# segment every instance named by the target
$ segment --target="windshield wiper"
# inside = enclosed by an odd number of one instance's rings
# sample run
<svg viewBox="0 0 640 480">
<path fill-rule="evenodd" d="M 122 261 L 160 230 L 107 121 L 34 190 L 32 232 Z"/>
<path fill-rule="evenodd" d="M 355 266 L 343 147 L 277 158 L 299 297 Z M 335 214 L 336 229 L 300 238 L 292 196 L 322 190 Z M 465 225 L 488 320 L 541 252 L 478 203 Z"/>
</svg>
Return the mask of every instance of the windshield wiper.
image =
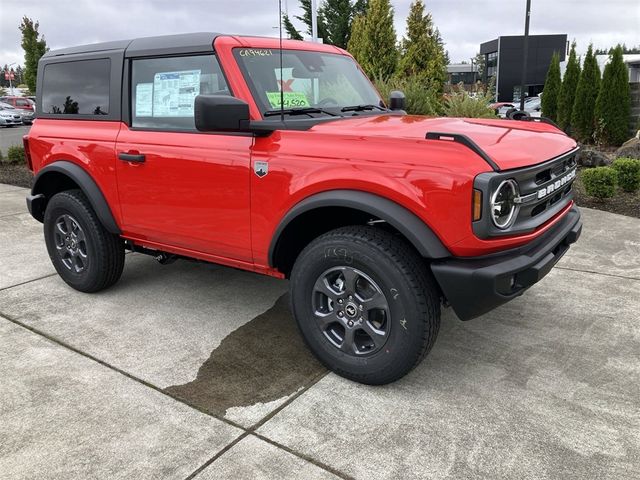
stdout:
<svg viewBox="0 0 640 480">
<path fill-rule="evenodd" d="M 321 108 L 313 107 L 304 107 L 302 108 L 291 108 L 282 110 L 278 109 L 270 110 L 264 112 L 263 116 L 265 117 L 279 115 L 283 114 L 288 115 L 300 115 L 318 113 L 323 113 L 332 116 L 339 116 L 337 114 Z"/>
<path fill-rule="evenodd" d="M 382 111 L 387 111 L 389 110 L 385 108 L 378 105 L 370 104 L 362 104 L 364 105 L 360 105 L 346 106 L 341 109 L 341 112 L 348 112 L 353 111 L 355 112 L 360 111 L 364 111 L 378 109 Z"/>
</svg>

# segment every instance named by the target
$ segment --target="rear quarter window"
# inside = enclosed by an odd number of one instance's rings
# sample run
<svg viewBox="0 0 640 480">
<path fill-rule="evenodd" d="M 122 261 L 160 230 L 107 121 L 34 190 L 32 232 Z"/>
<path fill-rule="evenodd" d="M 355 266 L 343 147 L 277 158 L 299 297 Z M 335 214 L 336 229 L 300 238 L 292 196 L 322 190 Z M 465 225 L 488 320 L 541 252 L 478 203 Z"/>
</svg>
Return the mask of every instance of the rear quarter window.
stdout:
<svg viewBox="0 0 640 480">
<path fill-rule="evenodd" d="M 109 59 L 91 59 L 47 64 L 44 69 L 44 74 L 42 88 L 42 111 L 47 114 L 74 115 L 107 115 L 109 111 L 109 98 L 111 63 Z"/>
</svg>

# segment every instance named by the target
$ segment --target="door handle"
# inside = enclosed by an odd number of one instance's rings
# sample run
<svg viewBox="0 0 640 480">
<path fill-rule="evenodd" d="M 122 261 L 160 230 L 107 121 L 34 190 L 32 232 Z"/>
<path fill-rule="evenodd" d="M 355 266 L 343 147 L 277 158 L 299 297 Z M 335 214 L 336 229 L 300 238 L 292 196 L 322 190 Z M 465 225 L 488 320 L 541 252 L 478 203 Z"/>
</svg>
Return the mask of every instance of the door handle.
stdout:
<svg viewBox="0 0 640 480">
<path fill-rule="evenodd" d="M 134 163 L 144 163 L 145 161 L 145 156 L 146 155 L 142 154 L 122 153 L 118 153 L 118 158 L 123 161 Z"/>
</svg>

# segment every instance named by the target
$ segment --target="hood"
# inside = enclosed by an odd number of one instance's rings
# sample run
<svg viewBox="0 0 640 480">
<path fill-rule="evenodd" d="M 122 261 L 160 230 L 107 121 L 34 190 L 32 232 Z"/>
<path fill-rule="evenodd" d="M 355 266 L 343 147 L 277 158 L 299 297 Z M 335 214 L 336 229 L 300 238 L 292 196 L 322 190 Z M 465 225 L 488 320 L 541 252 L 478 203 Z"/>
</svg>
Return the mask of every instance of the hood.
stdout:
<svg viewBox="0 0 640 480">
<path fill-rule="evenodd" d="M 577 147 L 576 142 L 554 126 L 545 123 L 492 119 L 436 118 L 406 115 L 380 115 L 378 116 L 361 116 L 318 124 L 311 129 L 315 132 L 328 134 L 351 135 L 362 137 L 387 137 L 397 139 L 423 140 L 427 142 L 441 142 L 447 140 L 425 140 L 425 136 L 427 132 L 464 134 L 477 144 L 498 166 L 500 170 L 505 170 L 538 164 L 568 152 Z M 457 148 L 467 148 L 457 144 Z M 470 149 L 469 154 L 474 154 Z"/>
</svg>

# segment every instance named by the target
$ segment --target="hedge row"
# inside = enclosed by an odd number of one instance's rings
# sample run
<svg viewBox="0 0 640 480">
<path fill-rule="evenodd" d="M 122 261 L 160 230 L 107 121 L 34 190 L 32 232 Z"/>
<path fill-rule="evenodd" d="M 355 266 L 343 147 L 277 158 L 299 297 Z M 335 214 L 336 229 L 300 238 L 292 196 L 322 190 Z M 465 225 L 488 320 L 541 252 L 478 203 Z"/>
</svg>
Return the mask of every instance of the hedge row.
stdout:
<svg viewBox="0 0 640 480">
<path fill-rule="evenodd" d="M 0 162 L 4 163 L 13 164 L 25 164 L 25 155 L 23 146 L 12 146 L 8 148 L 6 159 L 0 150 Z"/>
<path fill-rule="evenodd" d="M 616 170 L 618 178 L 618 182 L 622 189 L 628 192 L 634 192 L 640 190 L 640 159 L 624 158 L 618 158 L 613 162 L 612 166 Z"/>
<path fill-rule="evenodd" d="M 615 195 L 617 187 L 620 186 L 624 191 L 633 193 L 640 189 L 640 159 L 618 158 L 613 163 L 611 167 L 600 167 L 582 170 L 582 180 L 587 194 L 600 199 L 610 198 Z"/>
</svg>

